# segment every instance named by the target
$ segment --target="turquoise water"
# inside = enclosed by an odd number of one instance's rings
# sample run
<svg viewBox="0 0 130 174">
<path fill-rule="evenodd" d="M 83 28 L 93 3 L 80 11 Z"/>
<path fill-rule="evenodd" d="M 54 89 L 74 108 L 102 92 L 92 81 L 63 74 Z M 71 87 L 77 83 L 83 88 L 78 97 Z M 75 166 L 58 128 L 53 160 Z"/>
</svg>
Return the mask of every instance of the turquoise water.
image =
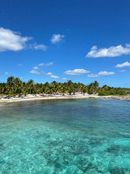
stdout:
<svg viewBox="0 0 130 174">
<path fill-rule="evenodd" d="M 126 101 L 112 100 L 107 100 L 90 99 L 86 100 L 69 100 L 28 102 L 24 102 L 5 105 L 0 106 L 0 174 L 130 174 L 130 102 Z"/>
</svg>

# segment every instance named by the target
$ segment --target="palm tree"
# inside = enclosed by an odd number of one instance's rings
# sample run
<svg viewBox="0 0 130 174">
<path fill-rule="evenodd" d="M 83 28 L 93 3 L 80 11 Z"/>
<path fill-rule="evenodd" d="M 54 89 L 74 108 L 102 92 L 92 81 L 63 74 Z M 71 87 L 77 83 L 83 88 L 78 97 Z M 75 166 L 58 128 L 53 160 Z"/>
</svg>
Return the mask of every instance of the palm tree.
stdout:
<svg viewBox="0 0 130 174">
<path fill-rule="evenodd" d="M 88 88 L 88 93 L 91 94 L 96 94 L 98 92 L 99 84 L 97 81 L 95 81 L 89 85 Z"/>
<path fill-rule="evenodd" d="M 32 80 L 30 80 L 26 83 L 28 94 L 34 94 L 35 92 L 34 85 L 34 81 Z"/>
<path fill-rule="evenodd" d="M 22 82 L 20 79 L 21 78 L 15 78 L 14 80 L 15 90 L 15 94 L 21 94 L 22 92 L 23 83 Z"/>
<path fill-rule="evenodd" d="M 11 96 L 14 95 L 15 87 L 15 83 L 14 82 L 15 78 L 13 76 L 9 76 L 11 77 L 8 77 L 6 84 L 6 90 L 7 94 Z"/>
</svg>

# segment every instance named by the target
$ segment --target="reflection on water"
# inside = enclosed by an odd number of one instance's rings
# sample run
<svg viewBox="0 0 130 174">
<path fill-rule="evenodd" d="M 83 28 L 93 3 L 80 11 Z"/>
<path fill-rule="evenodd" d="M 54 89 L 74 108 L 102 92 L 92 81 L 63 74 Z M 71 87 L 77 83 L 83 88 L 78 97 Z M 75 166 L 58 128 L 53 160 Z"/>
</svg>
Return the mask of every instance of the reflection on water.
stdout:
<svg viewBox="0 0 130 174">
<path fill-rule="evenodd" d="M 87 100 L 43 101 L 31 102 L 24 102 L 0 106 L 0 174 L 130 174 L 130 111 L 129 102 L 125 101 L 89 99 Z"/>
</svg>

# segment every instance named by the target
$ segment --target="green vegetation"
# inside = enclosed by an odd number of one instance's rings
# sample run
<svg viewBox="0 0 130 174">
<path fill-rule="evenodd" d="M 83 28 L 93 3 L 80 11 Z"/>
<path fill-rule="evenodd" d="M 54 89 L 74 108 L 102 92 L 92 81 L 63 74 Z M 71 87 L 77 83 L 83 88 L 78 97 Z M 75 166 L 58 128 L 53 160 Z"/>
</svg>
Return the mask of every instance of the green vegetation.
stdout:
<svg viewBox="0 0 130 174">
<path fill-rule="evenodd" d="M 9 76 L 6 83 L 0 83 L 0 93 L 1 95 L 14 96 L 18 95 L 18 96 L 30 94 L 63 94 L 61 95 L 68 94 L 74 94 L 77 92 L 79 92 L 83 94 L 87 93 L 90 94 L 96 94 L 105 96 L 106 95 L 125 95 L 130 94 L 130 89 L 128 88 L 116 88 L 105 85 L 102 87 L 100 87 L 98 82 L 96 81 L 88 85 L 86 85 L 82 83 L 74 83 L 70 80 L 66 82 L 62 83 L 61 83 L 54 81 L 50 83 L 47 82 L 43 84 L 44 83 L 34 83 L 34 81 L 32 80 L 27 81 L 29 82 L 23 82 L 21 79 L 17 78 L 11 76 L 10 78 Z"/>
</svg>

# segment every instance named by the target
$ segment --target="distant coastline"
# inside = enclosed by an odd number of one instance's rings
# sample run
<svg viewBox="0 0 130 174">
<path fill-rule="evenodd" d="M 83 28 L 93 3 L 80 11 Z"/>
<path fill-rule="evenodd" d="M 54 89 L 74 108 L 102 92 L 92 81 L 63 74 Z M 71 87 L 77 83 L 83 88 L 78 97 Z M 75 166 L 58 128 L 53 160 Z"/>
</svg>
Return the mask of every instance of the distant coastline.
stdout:
<svg viewBox="0 0 130 174">
<path fill-rule="evenodd" d="M 87 85 L 79 82 L 77 83 L 73 82 L 69 80 L 65 82 L 57 82 L 55 81 L 43 83 L 35 83 L 32 79 L 27 82 L 22 81 L 20 78 L 16 77 L 10 76 L 5 83 L 0 83 L 0 103 L 18 102 L 25 101 L 45 100 L 60 99 L 84 99 L 93 98 L 110 99 L 108 98 L 115 99 L 126 100 L 130 100 L 130 88 L 121 88 L 111 87 L 107 85 L 102 86 L 101 87 L 97 81 L 95 81 Z"/>
<path fill-rule="evenodd" d="M 44 96 L 41 94 L 42 95 L 38 94 L 36 95 L 30 94 L 29 95 L 20 97 L 16 96 L 17 97 L 10 97 L 4 96 L 0 98 L 0 103 L 11 103 L 16 102 L 31 101 L 46 100 L 58 100 L 62 99 L 60 100 L 71 99 L 88 99 L 92 98 L 97 99 L 111 99 L 126 100 L 130 100 L 130 95 L 122 96 L 101 96 L 95 95 L 83 94 L 67 95 L 44 95 Z"/>
</svg>

